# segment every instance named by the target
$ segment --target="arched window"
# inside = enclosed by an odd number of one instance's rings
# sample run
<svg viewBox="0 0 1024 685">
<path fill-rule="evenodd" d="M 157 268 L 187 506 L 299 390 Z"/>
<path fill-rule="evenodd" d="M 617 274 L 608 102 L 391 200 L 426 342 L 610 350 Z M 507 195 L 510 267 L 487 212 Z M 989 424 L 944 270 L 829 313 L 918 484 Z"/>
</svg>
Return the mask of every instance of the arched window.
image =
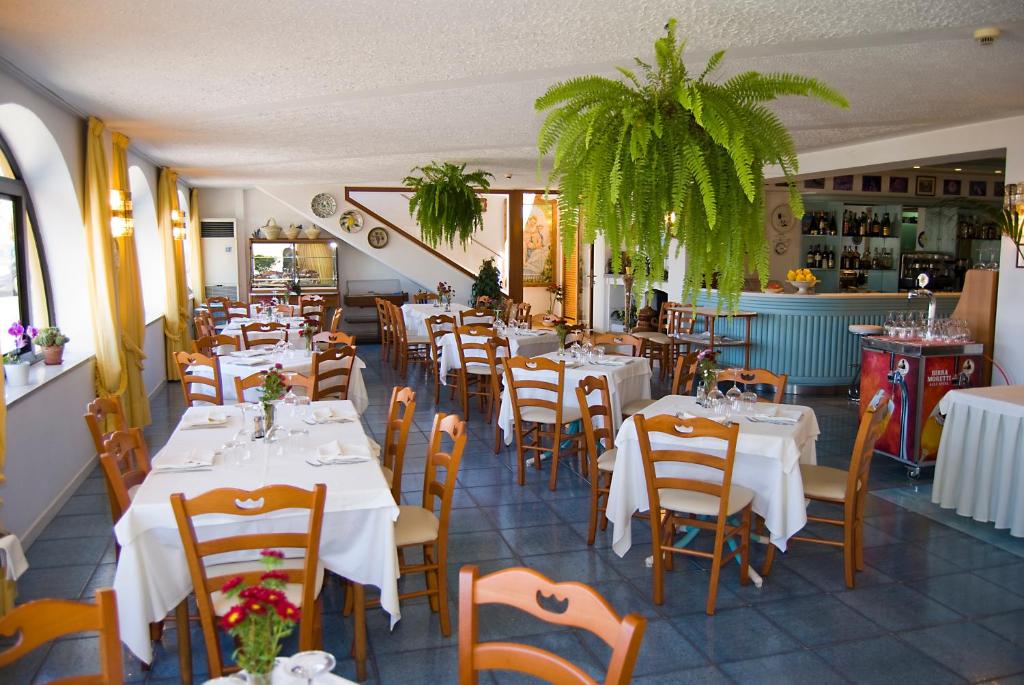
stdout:
<svg viewBox="0 0 1024 685">
<path fill-rule="evenodd" d="M 41 328 L 50 326 L 52 305 L 45 259 L 37 230 L 37 224 L 29 191 L 20 174 L 17 163 L 5 140 L 0 136 L 0 326 L 6 328 L 11 322 L 19 321 Z M 14 349 L 13 337 L 0 334 L 0 354 Z"/>
</svg>

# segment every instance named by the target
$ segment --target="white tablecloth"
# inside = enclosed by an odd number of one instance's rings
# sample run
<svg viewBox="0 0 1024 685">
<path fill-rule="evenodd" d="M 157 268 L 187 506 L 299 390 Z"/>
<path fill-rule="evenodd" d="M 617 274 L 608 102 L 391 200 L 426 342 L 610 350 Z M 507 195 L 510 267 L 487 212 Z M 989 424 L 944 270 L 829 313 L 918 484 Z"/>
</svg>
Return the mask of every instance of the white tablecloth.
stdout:
<svg viewBox="0 0 1024 685">
<path fill-rule="evenodd" d="M 509 349 L 512 356 L 522 356 L 533 357 L 558 350 L 558 336 L 553 333 L 536 332 L 523 334 L 508 334 L 504 336 L 509 342 Z M 444 336 L 441 341 L 441 349 L 440 376 L 443 384 L 446 383 L 446 376 L 449 371 L 461 369 L 461 363 L 454 334 Z M 481 336 L 463 336 L 463 342 L 478 343 L 486 340 Z M 479 355 L 479 351 L 474 350 L 472 357 Z M 504 357 L 504 349 L 500 350 Z"/>
<path fill-rule="evenodd" d="M 260 441 L 245 443 L 250 457 L 238 465 L 241 449 L 215 457 L 213 470 L 190 472 L 152 472 L 141 485 L 128 510 L 113 528 L 122 549 L 114 579 L 122 640 L 143 662 L 152 661 L 148 623 L 161 620 L 192 591 L 191 579 L 168 497 L 179 491 L 190 497 L 224 487 L 254 490 L 269 484 L 287 484 L 310 490 L 316 483 L 326 483 L 327 491 L 320 555 L 325 568 L 353 581 L 380 587 L 383 607 L 396 622 L 400 617 L 397 586 L 398 562 L 394 539 L 394 524 L 399 512 L 376 460 L 365 463 L 315 467 L 304 462 L 319 446 L 334 439 L 347 444 L 367 439 L 359 422 L 308 425 L 300 419 L 315 407 L 331 407 L 340 412 L 355 412 L 348 401 L 331 401 L 280 411 L 279 423 L 287 427 L 308 429 L 309 433 L 268 445 Z M 242 427 L 241 411 L 231 407 L 197 407 L 186 410 L 186 417 L 203 415 L 211 411 L 227 413 L 230 418 L 227 427 L 182 430 L 180 425 L 153 461 L 154 466 L 195 449 L 201 453 L 218 448 Z M 217 536 L 276 531 L 305 531 L 309 521 L 306 513 L 279 512 L 271 516 L 242 521 L 235 517 L 218 522 L 213 516 L 195 519 L 201 539 L 209 531 Z"/>
<path fill-rule="evenodd" d="M 582 379 L 588 376 L 605 376 L 608 380 L 610 398 L 612 403 L 612 416 L 616 430 L 621 422 L 621 407 L 635 400 L 651 398 L 651 371 L 648 359 L 620 357 L 616 359 L 623 363 L 617 366 L 586 364 L 570 368 L 568 355 L 565 373 L 563 399 L 563 407 L 578 409 L 579 405 L 576 394 L 576 389 Z M 504 432 L 505 444 L 512 444 L 514 437 L 514 416 L 509 389 L 503 386 L 502 400 L 499 415 L 499 425 Z M 550 393 L 538 390 L 532 391 L 524 392 L 524 396 L 550 397 Z M 547 372 L 540 375 L 541 379 L 552 383 L 556 380 L 554 372 Z M 557 351 L 539 356 L 558 360 Z"/>
<path fill-rule="evenodd" d="M 303 350 L 292 350 L 281 354 L 270 354 L 260 358 L 261 364 L 245 364 L 243 358 L 226 355 L 220 356 L 223 395 L 225 404 L 233 403 L 238 401 L 235 390 L 235 378 L 243 378 L 258 372 L 268 370 L 276 363 L 281 363 L 284 371 L 295 372 L 308 376 L 312 370 L 311 352 Z M 369 404 L 368 392 L 361 372 L 366 365 L 360 358 L 356 357 L 355 367 L 352 372 L 349 382 L 348 398 L 353 404 L 361 416 Z M 258 388 L 251 388 L 246 391 L 244 400 L 251 402 L 259 402 L 260 392 Z M 195 371 L 199 375 L 211 377 L 212 373 L 201 367 Z M 201 391 L 201 386 L 196 385 L 196 389 Z"/>
<path fill-rule="evenodd" d="M 732 482 L 754 491 L 753 510 L 765 519 L 773 543 L 785 552 L 787 539 L 806 525 L 806 508 L 799 463 L 816 464 L 815 441 L 820 432 L 813 409 L 785 404 L 786 410 L 799 410 L 803 415 L 793 426 L 751 422 L 741 418 Z M 615 440 L 617 456 L 607 510 L 607 517 L 614 527 L 613 548 L 621 557 L 631 546 L 631 517 L 634 512 L 649 510 L 647 490 L 642 458 L 634 422 L 631 417 L 622 423 Z M 705 416 L 709 413 L 697 405 L 695 397 L 671 395 L 662 398 L 641 412 L 645 417 L 682 412 Z M 688 449 L 707 449 L 712 453 L 724 454 L 719 440 L 685 440 Z M 658 439 L 651 442 L 654 449 L 669 449 L 684 443 L 683 439 Z M 700 468 L 681 464 L 677 468 L 681 472 Z M 766 411 L 770 405 L 759 405 L 758 411 Z"/>
<path fill-rule="evenodd" d="M 304 347 L 304 341 L 301 336 L 302 326 L 304 322 L 303 318 L 293 317 L 285 317 L 281 322 L 287 324 L 288 341 L 296 347 Z M 242 334 L 242 326 L 254 323 L 264 323 L 257 320 L 251 319 L 233 319 L 222 328 L 221 333 L 223 334 L 238 337 L 241 345 L 244 349 L 245 343 Z M 272 333 L 259 333 L 254 335 L 270 337 Z"/>
<path fill-rule="evenodd" d="M 438 315 L 446 314 L 455 317 L 457 324 L 459 320 L 459 312 L 469 309 L 466 305 L 451 303 L 451 312 L 445 312 L 444 305 L 428 304 L 417 304 L 407 303 L 402 305 L 402 310 L 406 328 L 406 332 L 409 337 L 427 337 L 426 319 Z"/>
<path fill-rule="evenodd" d="M 1024 384 L 950 391 L 940 400 L 939 409 L 946 416 L 940 441 L 932 491 L 932 501 L 945 508 L 955 508 L 958 514 L 971 517 L 980 522 L 993 522 L 997 529 L 1009 529 L 1012 536 L 1024 538 Z"/>
</svg>

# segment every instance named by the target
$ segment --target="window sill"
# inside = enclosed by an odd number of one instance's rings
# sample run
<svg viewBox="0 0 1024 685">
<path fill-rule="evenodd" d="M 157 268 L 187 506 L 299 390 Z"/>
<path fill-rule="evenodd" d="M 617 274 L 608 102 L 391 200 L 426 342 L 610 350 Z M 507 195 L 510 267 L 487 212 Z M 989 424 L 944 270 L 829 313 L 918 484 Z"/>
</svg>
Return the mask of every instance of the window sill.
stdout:
<svg viewBox="0 0 1024 685">
<path fill-rule="evenodd" d="M 75 353 L 66 349 L 63 363 L 59 365 L 46 365 L 41 361 L 32 364 L 29 373 L 29 383 L 22 386 L 12 386 L 5 384 L 5 401 L 7 408 L 14 406 L 19 401 L 68 373 L 93 360 L 95 356 L 91 353 Z"/>
</svg>

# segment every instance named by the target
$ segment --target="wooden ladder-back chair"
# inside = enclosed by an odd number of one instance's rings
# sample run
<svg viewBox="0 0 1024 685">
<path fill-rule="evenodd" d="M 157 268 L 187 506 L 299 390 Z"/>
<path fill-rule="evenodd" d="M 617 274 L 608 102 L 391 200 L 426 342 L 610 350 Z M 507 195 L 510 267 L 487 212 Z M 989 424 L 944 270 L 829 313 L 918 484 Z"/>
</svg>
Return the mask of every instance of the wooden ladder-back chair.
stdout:
<svg viewBox="0 0 1024 685">
<path fill-rule="evenodd" d="M 123 657 L 118 622 L 116 593 L 113 589 L 104 588 L 96 591 L 94 603 L 80 602 L 58 599 L 40 599 L 17 607 L 0 619 L 0 636 L 7 638 L 17 637 L 11 645 L 0 647 L 0 667 L 8 666 L 42 645 L 67 635 L 89 631 L 99 632 L 98 649 L 99 673 L 66 678 L 50 681 L 51 685 L 121 685 L 124 681 Z"/>
<path fill-rule="evenodd" d="M 382 449 L 381 467 L 396 502 L 401 502 L 401 484 L 406 446 L 416 407 L 416 393 L 412 388 L 395 386 L 392 393 Z"/>
<path fill-rule="evenodd" d="M 185 402 L 188 407 L 195 406 L 196 401 L 216 405 L 223 405 L 222 381 L 219 361 L 219 357 L 211 357 L 198 353 L 176 352 L 175 357 L 178 367 L 180 380 Z M 200 375 L 195 372 L 202 368 L 210 368 L 210 375 Z M 196 385 L 212 388 L 212 394 L 203 393 L 202 388 L 196 389 Z"/>
<path fill-rule="evenodd" d="M 325 306 L 322 301 L 314 301 L 300 302 L 297 315 L 308 321 L 315 323 L 318 332 L 322 331 L 324 327 L 326 312 Z"/>
<path fill-rule="evenodd" d="M 247 376 L 234 378 L 234 384 L 236 396 L 236 402 L 241 403 L 246 402 L 245 397 L 245 392 L 252 389 L 260 388 L 263 384 L 267 375 L 267 371 L 258 371 Z M 253 399 L 254 403 L 259 399 Z"/>
<path fill-rule="evenodd" d="M 220 325 L 226 324 L 229 321 L 227 313 L 228 305 L 231 301 L 230 298 L 219 296 L 208 297 L 205 302 L 207 310 L 212 317 L 215 324 Z"/>
<path fill-rule="evenodd" d="M 200 353 L 206 356 L 210 357 L 224 354 L 241 349 L 241 342 L 238 336 L 234 336 L 223 334 L 215 334 L 201 337 L 193 341 L 193 352 Z M 225 350 L 226 347 L 231 347 L 231 350 Z"/>
<path fill-rule="evenodd" d="M 481 406 L 489 420 L 493 413 L 492 408 L 495 398 L 488 355 L 488 351 L 497 337 L 491 327 L 471 324 L 458 326 L 454 331 L 456 346 L 460 362 L 459 375 L 459 392 L 464 419 L 469 420 L 470 397 L 479 397 Z"/>
<path fill-rule="evenodd" d="M 507 319 L 507 323 L 520 322 L 524 322 L 532 329 L 532 320 L 530 315 L 532 306 L 530 303 L 514 303 L 511 308 Z"/>
<path fill-rule="evenodd" d="M 391 316 L 388 300 L 377 297 L 375 301 L 378 319 L 378 326 L 382 360 L 390 360 L 393 351 L 394 333 L 390 320 Z"/>
<path fill-rule="evenodd" d="M 210 678 L 221 677 L 227 670 L 223 663 L 217 631 L 218 618 L 226 614 L 236 602 L 221 592 L 222 585 L 236 577 L 242 577 L 245 586 L 257 583 L 266 568 L 258 561 L 211 564 L 207 558 L 228 553 L 256 552 L 266 549 L 303 551 L 302 558 L 286 558 L 284 566 L 278 569 L 287 575 L 285 594 L 290 601 L 301 609 L 299 632 L 299 651 L 318 649 L 322 643 L 318 597 L 323 579 L 323 572 L 319 562 L 321 531 L 326 495 L 326 485 L 318 484 L 310 491 L 286 485 L 271 485 L 252 491 L 236 489 L 216 489 L 188 499 L 181 493 L 172 494 L 170 500 L 190 572 L 207 654 Z M 199 540 L 194 519 L 205 516 L 256 517 L 283 510 L 309 510 L 309 523 L 305 532 L 252 532 L 248 534 Z"/>
<path fill-rule="evenodd" d="M 128 508 L 136 490 L 150 472 L 151 467 L 148 449 L 141 428 L 132 428 L 126 431 L 115 431 L 105 441 L 99 459 L 103 472 L 110 502 L 112 520 L 116 523 Z"/>
<path fill-rule="evenodd" d="M 225 306 L 227 321 L 229 322 L 234 319 L 239 318 L 249 318 L 250 314 L 250 308 L 248 302 L 240 301 L 228 301 Z"/>
<path fill-rule="evenodd" d="M 340 307 L 335 308 L 331 318 L 329 330 L 332 333 L 336 333 L 341 332 L 341 326 L 343 322 L 343 318 L 344 308 L 339 306 Z"/>
<path fill-rule="evenodd" d="M 693 391 L 693 380 L 696 375 L 698 352 L 690 352 L 685 354 L 677 356 L 673 373 L 670 394 L 675 395 L 691 395 Z M 623 405 L 621 414 L 625 417 L 641 412 L 657 400 L 651 399 L 637 399 Z"/>
<path fill-rule="evenodd" d="M 651 331 L 631 331 L 632 335 L 642 339 L 644 343 L 641 354 L 649 359 L 653 369 L 654 361 L 658 362 L 660 366 L 660 376 L 663 380 L 667 375 L 670 366 L 673 346 L 673 340 L 667 333 L 667 322 L 670 307 L 679 306 L 678 303 L 664 302 L 660 309 L 655 330 Z"/>
<path fill-rule="evenodd" d="M 296 312 L 296 307 L 286 302 L 277 305 L 272 308 L 272 313 L 281 315 L 286 316 L 294 316 Z"/>
<path fill-rule="evenodd" d="M 312 339 L 312 348 L 319 351 L 333 347 L 356 346 L 356 340 L 355 336 L 341 331 L 335 332 L 324 331 L 315 334 Z"/>
<path fill-rule="evenodd" d="M 312 375 L 308 376 L 295 372 L 284 372 L 282 375 L 286 387 L 294 392 L 296 390 L 302 390 L 304 394 L 307 398 L 312 398 L 315 393 L 314 389 L 315 387 Z"/>
<path fill-rule="evenodd" d="M 646 627 L 646 619 L 635 613 L 621 617 L 596 590 L 580 582 L 555 582 L 534 570 L 521 567 L 509 568 L 481 577 L 477 566 L 467 565 L 459 570 L 459 685 L 477 685 L 479 671 L 506 670 L 527 674 L 544 681 L 561 685 L 598 685 L 586 670 L 547 650 L 532 645 L 508 642 L 479 642 L 478 606 L 495 604 L 514 607 L 544 622 L 588 631 L 601 639 L 612 651 L 603 684 L 608 685 L 625 685 L 630 682 Z"/>
<path fill-rule="evenodd" d="M 414 294 L 413 298 L 414 304 L 427 304 L 438 301 L 438 297 L 436 292 L 420 291 Z"/>
<path fill-rule="evenodd" d="M 331 398 L 347 400 L 352 374 L 357 360 L 355 347 L 351 346 L 338 347 L 334 347 L 321 352 L 315 352 L 312 357 L 312 370 L 313 392 L 310 399 L 314 401 Z"/>
<path fill-rule="evenodd" d="M 113 432 L 127 430 L 127 423 L 120 397 L 115 395 L 107 398 L 98 398 L 90 402 L 83 417 L 93 439 L 96 454 L 102 453 L 104 448 L 104 442 Z"/>
<path fill-rule="evenodd" d="M 748 369 L 726 368 L 720 370 L 717 375 L 717 382 L 721 383 L 730 381 L 743 385 L 745 389 L 754 390 L 756 386 L 767 385 L 772 387 L 772 395 L 767 399 L 759 397 L 759 401 L 780 404 L 784 395 L 788 378 L 788 374 L 777 374 L 765 369 Z"/>
<path fill-rule="evenodd" d="M 430 359 L 429 363 L 434 381 L 434 398 L 435 404 L 439 402 L 441 381 L 440 366 L 445 336 L 454 335 L 453 331 L 456 327 L 456 319 L 449 315 L 436 315 L 427 318 L 425 322 L 430 348 Z M 454 394 L 459 380 L 459 374 L 457 369 L 449 369 L 445 380 Z"/>
<path fill-rule="evenodd" d="M 387 306 L 390 312 L 390 322 L 393 328 L 393 339 L 395 350 L 395 367 L 403 377 L 407 374 L 408 366 L 410 362 L 428 365 L 430 361 L 429 339 L 425 336 L 410 336 L 407 331 L 402 310 L 398 306 L 388 302 Z"/>
<path fill-rule="evenodd" d="M 535 467 L 540 470 L 542 454 L 549 453 L 553 456 L 549 488 L 554 491 L 557 486 L 557 471 L 563 441 L 570 440 L 574 443 L 573 451 L 566 456 L 579 455 L 583 434 L 567 434 L 566 426 L 581 419 L 579 408 L 563 406 L 565 369 L 564 362 L 542 357 L 511 357 L 504 362 L 505 386 L 509 392 L 512 403 L 517 454 L 519 485 L 525 485 L 526 452 L 532 453 Z M 545 438 L 550 439 L 550 445 L 543 444 Z"/>
<path fill-rule="evenodd" d="M 628 356 L 637 357 L 641 356 L 644 341 L 636 336 L 630 334 L 614 333 L 600 333 L 592 336 L 592 342 L 594 346 L 600 346 L 611 354 L 622 354 L 623 348 L 628 348 Z"/>
<path fill-rule="evenodd" d="M 582 426 L 585 437 L 588 456 L 587 464 L 591 490 L 588 535 L 588 545 L 594 544 L 598 522 L 602 531 L 607 528 L 607 517 L 602 515 L 606 510 L 617 453 L 614 443 L 615 432 L 613 424 L 612 405 L 606 376 L 588 376 L 581 380 L 576 390 L 577 397 L 582 416 Z"/>
<path fill-rule="evenodd" d="M 273 323 L 251 323 L 242 326 L 241 330 L 246 349 L 252 349 L 260 347 L 272 347 L 282 341 L 287 342 L 289 337 L 288 326 L 283 323 L 271 322 Z"/>
<path fill-rule="evenodd" d="M 195 313 L 193 317 L 194 337 L 198 338 L 216 335 L 216 325 L 213 316 L 207 311 L 200 310 Z"/>
<path fill-rule="evenodd" d="M 670 350 L 669 367 L 673 367 L 676 360 L 680 355 L 690 353 L 693 346 L 689 339 L 679 336 L 692 336 L 695 330 L 696 318 L 693 307 L 686 305 L 673 305 L 666 310 L 665 329 L 672 341 Z"/>
<path fill-rule="evenodd" d="M 638 414 L 634 418 L 642 456 L 648 494 L 653 554 L 653 601 L 662 605 L 664 594 L 664 571 L 673 569 L 675 553 L 712 559 L 706 614 L 713 616 L 722 565 L 738 556 L 740 560 L 740 584 L 749 584 L 749 547 L 754 491 L 731 483 L 739 425 L 724 426 L 705 418 L 683 419 L 668 415 L 648 417 Z M 711 552 L 673 545 L 678 525 L 715 531 L 714 545 Z M 671 441 L 712 438 L 723 443 L 725 456 L 687 449 L 685 444 L 666 449 L 652 447 L 652 439 L 661 445 Z M 726 541 L 735 536 L 739 538 L 736 549 L 723 555 Z M 740 523 L 733 523 L 728 517 L 740 516 Z"/>
<path fill-rule="evenodd" d="M 476 307 L 469 309 L 463 310 L 459 312 L 459 322 L 461 326 L 474 325 L 478 325 L 493 326 L 495 319 L 494 310 L 484 307 Z"/>
<path fill-rule="evenodd" d="M 844 516 L 840 519 L 808 515 L 806 520 L 840 527 L 843 533 L 842 540 L 794 535 L 789 539 L 843 548 L 844 556 L 844 571 L 846 587 L 855 588 L 855 573 L 864 569 L 863 548 L 863 522 L 871 463 L 876 442 L 886 430 L 893 413 L 893 403 L 886 390 L 879 390 L 862 415 L 848 470 L 816 465 L 800 464 L 805 496 L 810 499 L 842 506 Z M 769 544 L 761 575 L 769 575 L 774 558 L 775 547 Z"/>
</svg>

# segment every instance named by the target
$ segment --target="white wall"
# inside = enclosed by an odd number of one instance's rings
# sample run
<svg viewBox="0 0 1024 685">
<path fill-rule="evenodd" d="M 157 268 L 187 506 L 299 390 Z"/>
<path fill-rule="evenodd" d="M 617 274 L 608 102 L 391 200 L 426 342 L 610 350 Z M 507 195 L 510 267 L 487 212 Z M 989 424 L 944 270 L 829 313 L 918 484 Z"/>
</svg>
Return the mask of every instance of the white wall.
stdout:
<svg viewBox="0 0 1024 685">
<path fill-rule="evenodd" d="M 1024 268 L 1017 268 L 1017 249 L 1009 238 L 1004 237 L 1001 244 L 999 286 L 997 305 L 997 322 L 995 334 L 994 356 L 997 363 L 1001 365 L 1010 378 L 1011 383 L 1024 384 L 1024 347 L 1020 344 L 1024 337 L 1024 305 L 1021 301 L 1021 294 L 1024 290 Z M 1007 183 L 1024 183 L 1024 120 L 1012 136 L 1007 136 L 1006 168 L 1005 172 Z M 1004 384 L 1001 375 L 994 370 L 992 384 Z"/>
</svg>

